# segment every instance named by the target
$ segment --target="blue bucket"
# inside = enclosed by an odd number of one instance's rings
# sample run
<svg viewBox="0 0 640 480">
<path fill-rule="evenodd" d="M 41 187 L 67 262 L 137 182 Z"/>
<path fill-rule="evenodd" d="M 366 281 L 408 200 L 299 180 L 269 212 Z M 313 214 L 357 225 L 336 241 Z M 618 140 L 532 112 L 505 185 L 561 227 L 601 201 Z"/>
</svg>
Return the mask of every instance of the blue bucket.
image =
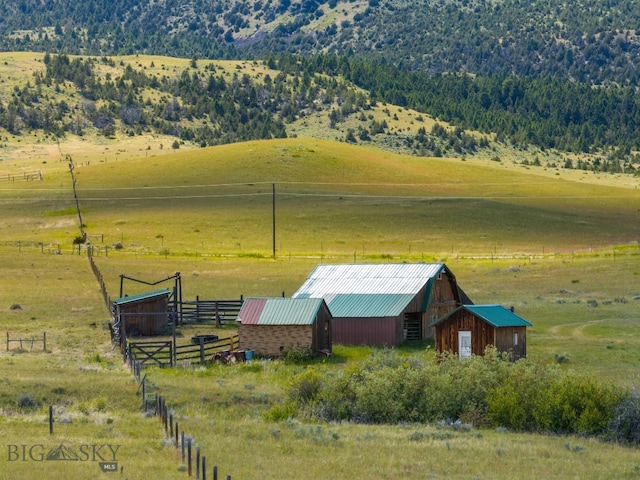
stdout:
<svg viewBox="0 0 640 480">
<path fill-rule="evenodd" d="M 246 350 L 245 353 L 245 358 L 247 362 L 250 362 L 252 360 L 254 351 L 252 350 Z"/>
</svg>

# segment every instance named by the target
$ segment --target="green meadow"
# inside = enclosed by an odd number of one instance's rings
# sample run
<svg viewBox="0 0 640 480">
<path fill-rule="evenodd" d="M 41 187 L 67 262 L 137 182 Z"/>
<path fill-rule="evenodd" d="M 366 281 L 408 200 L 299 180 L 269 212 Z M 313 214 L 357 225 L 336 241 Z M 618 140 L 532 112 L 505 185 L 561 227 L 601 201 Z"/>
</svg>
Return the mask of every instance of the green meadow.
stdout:
<svg viewBox="0 0 640 480">
<path fill-rule="evenodd" d="M 521 168 L 508 162 L 420 158 L 396 155 L 365 147 L 303 137 L 200 149 L 136 151 L 139 145 L 119 155 L 105 155 L 103 149 L 87 148 L 73 170 L 83 226 L 111 298 L 119 296 L 120 274 L 152 282 L 181 272 L 184 299 L 291 295 L 318 263 L 369 262 L 445 262 L 473 302 L 509 305 L 533 324 L 528 333 L 528 357 L 544 365 L 562 356 L 562 367 L 628 387 L 638 387 L 640 279 L 640 195 L 636 179 L 626 177 L 616 180 Z M 108 339 L 108 312 L 82 246 L 73 245 L 81 227 L 68 163 L 55 156 L 0 162 L 0 175 L 42 169 L 44 180 L 0 182 L 0 410 L 0 429 L 5 439 L 0 480 L 46 475 L 52 478 L 96 478 L 102 474 L 96 462 L 62 462 L 12 461 L 13 445 L 121 445 L 117 461 L 125 478 L 187 478 L 179 450 L 166 438 L 160 422 L 141 413 L 139 386 Z M 460 431 L 429 425 L 308 424 L 302 421 L 267 422 L 260 415 L 282 400 L 292 376 L 306 367 L 273 361 L 239 365 L 145 370 L 152 389 L 164 396 L 176 419 L 207 458 L 207 464 L 234 478 L 381 478 L 640 478 L 638 450 L 579 437 L 556 437 L 479 429 Z M 371 348 L 336 346 L 333 358 L 313 364 L 318 369 L 341 369 L 372 354 Z M 37 344 L 5 349 L 4 334 L 16 339 L 48 337 L 46 353 Z M 401 348 L 401 353 L 435 359 L 432 347 Z M 51 403 L 57 412 L 53 435 L 48 434 L 47 409 Z M 126 282 L 126 293 L 135 293 L 147 287 Z M 188 339 L 190 332 L 185 326 L 178 334 Z"/>
</svg>

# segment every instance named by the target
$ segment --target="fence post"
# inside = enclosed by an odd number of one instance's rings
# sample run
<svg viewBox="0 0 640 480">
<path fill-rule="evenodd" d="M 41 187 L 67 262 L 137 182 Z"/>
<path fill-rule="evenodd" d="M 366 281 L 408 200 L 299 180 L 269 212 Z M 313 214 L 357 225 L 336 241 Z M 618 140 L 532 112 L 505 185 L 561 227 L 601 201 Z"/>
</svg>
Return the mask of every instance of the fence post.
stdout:
<svg viewBox="0 0 640 480">
<path fill-rule="evenodd" d="M 146 374 L 145 377 L 141 380 L 142 398 L 142 402 L 143 408 L 146 412 Z"/>
<path fill-rule="evenodd" d="M 206 480 L 206 457 L 204 456 L 202 456 L 202 480 Z"/>
<path fill-rule="evenodd" d="M 170 438 L 172 439 L 174 435 L 173 424 L 173 414 L 170 414 L 169 417 L 169 424 Z"/>
<path fill-rule="evenodd" d="M 8 331 L 6 335 L 7 337 L 6 350 L 9 351 L 10 338 L 9 333 Z"/>
<path fill-rule="evenodd" d="M 168 408 L 165 403 L 164 407 L 163 422 L 164 422 L 165 436 L 167 435 L 168 431 Z"/>
<path fill-rule="evenodd" d="M 43 332 L 43 351 L 46 351 L 46 332 Z"/>
<path fill-rule="evenodd" d="M 213 469 L 213 480 L 218 480 L 218 470 L 217 466 L 214 466 Z"/>
<path fill-rule="evenodd" d="M 200 462 L 201 454 L 200 447 L 197 447 L 196 452 L 196 474 L 195 472 L 196 479 L 199 479 L 200 475 Z"/>
<path fill-rule="evenodd" d="M 188 469 L 188 475 L 191 476 L 192 474 L 192 450 L 191 439 L 188 439 L 187 444 L 187 451 L 188 463 L 187 461 Z"/>
<path fill-rule="evenodd" d="M 204 341 L 204 337 L 201 336 L 199 339 L 200 347 L 200 363 L 203 364 L 205 363 Z"/>
<path fill-rule="evenodd" d="M 185 435 L 183 430 L 181 433 L 181 455 L 182 463 L 186 462 L 185 461 Z"/>
<path fill-rule="evenodd" d="M 176 420 L 175 427 L 175 442 L 176 448 L 178 448 L 179 442 L 179 424 Z"/>
<path fill-rule="evenodd" d="M 51 405 L 49 405 L 49 431 L 51 436 L 53 433 L 53 422 L 54 424 L 53 415 L 53 406 Z"/>
</svg>

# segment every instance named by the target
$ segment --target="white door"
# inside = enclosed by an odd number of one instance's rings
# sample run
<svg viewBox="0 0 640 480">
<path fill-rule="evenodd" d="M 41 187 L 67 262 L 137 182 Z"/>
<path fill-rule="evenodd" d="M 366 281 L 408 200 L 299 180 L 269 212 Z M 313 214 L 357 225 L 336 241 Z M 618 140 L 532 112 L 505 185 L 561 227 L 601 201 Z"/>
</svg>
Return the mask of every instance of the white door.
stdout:
<svg viewBox="0 0 640 480">
<path fill-rule="evenodd" d="M 458 337 L 459 353 L 459 358 L 461 359 L 465 358 L 470 357 L 472 353 L 471 346 L 471 331 L 459 331 Z"/>
</svg>

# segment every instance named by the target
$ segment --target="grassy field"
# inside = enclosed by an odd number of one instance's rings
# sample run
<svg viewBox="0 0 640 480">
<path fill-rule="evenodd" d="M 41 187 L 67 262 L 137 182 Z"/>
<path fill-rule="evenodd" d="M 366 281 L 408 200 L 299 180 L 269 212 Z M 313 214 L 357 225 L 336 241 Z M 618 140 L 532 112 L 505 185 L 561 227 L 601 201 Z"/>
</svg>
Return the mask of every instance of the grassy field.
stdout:
<svg viewBox="0 0 640 480">
<path fill-rule="evenodd" d="M 120 274 L 153 282 L 180 271 L 185 299 L 291 295 L 319 262 L 445 262 L 474 302 L 509 305 L 533 324 L 528 336 L 528 357 L 541 364 L 552 363 L 558 354 L 569 360 L 561 366 L 629 387 L 639 386 L 640 336 L 637 323 L 640 303 L 640 195 L 636 179 L 521 167 L 513 162 L 416 158 L 302 136 L 292 139 L 173 151 L 158 146 L 166 139 L 136 138 L 105 144 L 72 138 L 58 146 L 42 139 L 11 139 L 1 154 L 0 175 L 42 170 L 43 180 L 0 181 L 0 323 L 11 338 L 47 338 L 47 350 L 0 346 L 0 427 L 5 439 L 0 479 L 19 479 L 46 475 L 53 478 L 94 478 L 101 475 L 97 461 L 76 462 L 12 461 L 25 448 L 42 445 L 34 454 L 64 444 L 77 450 L 83 445 L 120 445 L 116 460 L 124 478 L 187 478 L 179 452 L 165 437 L 158 421 L 141 413 L 138 385 L 110 343 L 106 323 L 110 316 L 84 253 L 74 250 L 73 242 L 80 232 L 69 167 L 59 153 L 72 155 L 83 222 L 111 298 L 119 296 Z M 290 377 L 305 367 L 272 362 L 146 371 L 151 387 L 165 396 L 175 417 L 221 474 L 242 478 L 506 478 L 640 478 L 638 451 L 590 439 L 517 434 L 487 430 L 459 431 L 427 425 L 383 426 L 264 421 L 260 414 L 282 399 Z M 317 368 L 342 368 L 371 354 L 370 348 L 336 347 L 335 355 Z M 276 258 L 272 258 L 273 184 L 276 191 Z M 54 404 L 57 418 L 54 435 L 48 435 L 47 405 Z M 403 351 L 433 360 L 432 348 Z M 174 68 L 168 60 L 154 62 L 157 69 Z M 127 293 L 146 288 L 126 283 Z M 185 328 L 178 334 L 187 339 L 191 332 Z"/>
</svg>

